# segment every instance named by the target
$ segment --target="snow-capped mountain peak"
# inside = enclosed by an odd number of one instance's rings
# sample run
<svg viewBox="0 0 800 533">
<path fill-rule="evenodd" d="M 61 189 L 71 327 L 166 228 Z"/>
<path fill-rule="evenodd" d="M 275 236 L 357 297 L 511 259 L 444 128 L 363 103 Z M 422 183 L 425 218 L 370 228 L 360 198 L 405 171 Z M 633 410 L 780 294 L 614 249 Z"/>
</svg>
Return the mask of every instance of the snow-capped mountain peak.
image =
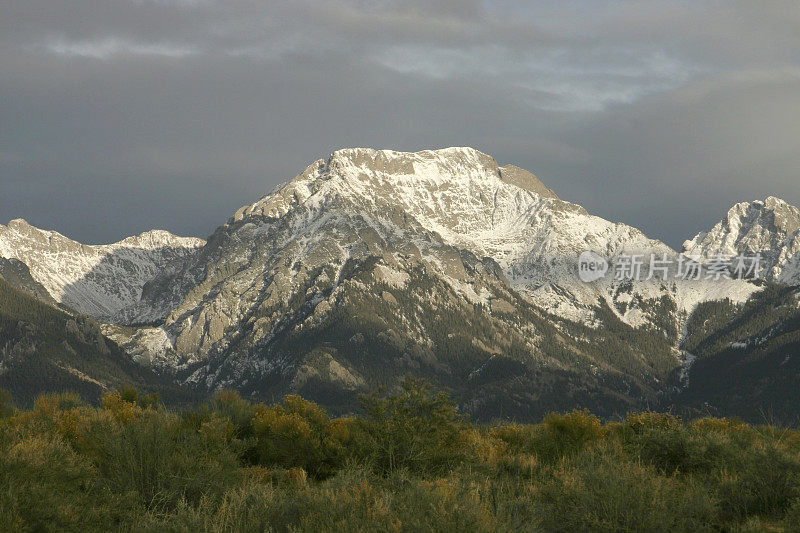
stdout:
<svg viewBox="0 0 800 533">
<path fill-rule="evenodd" d="M 275 219 L 300 206 L 314 213 L 320 213 L 335 199 L 353 202 L 365 213 L 400 216 L 406 220 L 410 218 L 449 243 L 460 245 L 482 255 L 497 253 L 505 255 L 509 246 L 521 224 L 544 203 L 558 200 L 557 196 L 532 174 L 514 165 L 501 166 L 490 156 L 471 148 L 458 147 L 410 153 L 362 148 L 337 150 L 327 158 L 316 161 L 297 177 L 281 188 L 251 205 L 243 207 L 232 218 L 233 223 L 248 217 Z M 582 211 L 581 207 L 569 205 L 573 209 Z"/>
<path fill-rule="evenodd" d="M 377 375 L 399 375 L 416 370 L 467 385 L 496 361 L 496 377 L 521 364 L 551 377 L 565 371 L 600 394 L 629 394 L 632 385 L 653 391 L 689 358 L 679 350 L 693 312 L 703 302 L 726 299 L 733 304 L 744 302 L 760 289 L 760 284 L 742 279 L 679 278 L 668 271 L 660 276 L 617 277 L 616 268 L 624 257 L 678 259 L 678 252 L 632 227 L 593 216 L 582 207 L 560 199 L 533 174 L 513 165 L 500 166 L 492 157 L 474 149 L 461 147 L 415 152 L 354 148 L 335 151 L 260 199 L 241 208 L 209 238 L 208 243 L 155 230 L 110 245 L 86 246 L 15 220 L 0 229 L 0 254 L 29 264 L 32 276 L 60 302 L 115 324 L 157 324 L 134 329 L 106 323 L 104 331 L 138 361 L 171 371 L 180 379 L 201 387 L 236 387 L 258 394 L 313 390 L 318 385 L 351 392 L 377 383 Z M 707 258 L 722 252 L 781 250 L 774 260 L 782 276 L 800 257 L 795 247 L 800 225 L 800 211 L 776 198 L 734 206 L 722 222 L 687 243 L 687 253 Z M 602 277 L 587 281 L 580 276 L 578 262 L 586 253 L 605 262 Z"/>
<path fill-rule="evenodd" d="M 788 284 L 800 284 L 800 213 L 800 209 L 775 196 L 770 196 L 763 200 L 736 204 L 728 212 L 725 217 L 709 231 L 700 233 L 692 239 L 684 242 L 684 250 L 687 255 L 700 257 L 706 259 L 721 255 L 733 256 L 741 254 L 750 255 L 760 254 L 763 259 L 762 265 L 764 277 L 772 281 Z"/>
<path fill-rule="evenodd" d="M 371 275 L 392 286 L 403 286 L 424 270 L 461 297 L 464 305 L 512 309 L 509 299 L 518 298 L 560 317 L 591 324 L 595 322 L 601 300 L 622 320 L 636 327 L 654 322 L 653 309 L 664 296 L 672 301 L 678 314 L 687 315 L 698 302 L 728 296 L 742 302 L 756 289 L 746 282 L 666 284 L 654 279 L 622 290 L 613 276 L 595 284 L 582 283 L 577 274 L 577 258 L 586 249 L 610 259 L 622 253 L 677 255 L 666 244 L 647 238 L 640 230 L 590 215 L 582 207 L 561 200 L 531 173 L 512 165 L 500 166 L 491 156 L 467 147 L 413 152 L 357 148 L 340 150 L 309 165 L 301 174 L 254 203 L 241 208 L 209 239 L 209 244 L 174 277 L 157 280 L 146 289 L 147 308 L 159 310 L 148 316 L 164 318 L 171 345 L 179 356 L 199 361 L 213 354 L 227 354 L 227 345 L 242 333 L 253 342 L 266 342 L 298 300 L 323 316 L 323 309 L 335 306 L 336 292 L 354 264 L 378 260 Z M 489 276 L 500 284 L 491 290 L 482 276 Z"/>
</svg>

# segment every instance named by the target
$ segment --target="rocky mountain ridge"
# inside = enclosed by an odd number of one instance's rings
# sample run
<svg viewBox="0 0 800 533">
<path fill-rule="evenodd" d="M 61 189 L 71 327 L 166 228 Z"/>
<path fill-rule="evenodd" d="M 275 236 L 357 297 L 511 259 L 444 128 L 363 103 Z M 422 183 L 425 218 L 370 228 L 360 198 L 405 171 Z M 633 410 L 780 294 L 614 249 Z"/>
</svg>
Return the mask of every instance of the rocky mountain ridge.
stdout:
<svg viewBox="0 0 800 533">
<path fill-rule="evenodd" d="M 164 230 L 153 230 L 107 245 L 84 245 L 53 231 L 40 230 L 21 219 L 14 219 L 5 226 L 0 225 L 0 257 L 17 260 L 25 264 L 34 280 L 43 286 L 55 301 L 73 310 L 102 320 L 115 321 L 118 313 L 139 301 L 144 284 L 159 274 L 170 270 L 205 244 L 202 239 L 178 237 Z"/>
<path fill-rule="evenodd" d="M 716 224 L 710 231 L 701 233 L 684 243 L 684 250 L 687 255 L 696 256 L 707 260 L 716 255 L 761 254 L 763 258 L 763 277 L 768 280 L 787 285 L 800 285 L 800 224 L 800 209 L 778 198 L 768 197 L 764 201 L 744 202 L 733 206 L 722 221 Z"/>
<path fill-rule="evenodd" d="M 161 234 L 147 234 L 117 243 L 95 263 L 74 253 L 101 254 L 93 248 L 51 239 L 38 251 L 18 235 L 40 236 L 17 221 L 0 230 L 0 255 L 35 262 L 30 274 L 60 302 L 107 321 L 103 332 L 124 347 L 134 359 L 202 390 L 232 387 L 261 398 L 297 391 L 345 409 L 356 393 L 411 372 L 459 392 L 464 408 L 482 416 L 523 416 L 528 410 L 604 403 L 610 411 L 657 402 L 670 387 L 680 387 L 692 358 L 680 348 L 693 312 L 702 303 L 723 300 L 739 306 L 761 290 L 762 283 L 745 280 L 682 280 L 666 274 L 634 280 L 614 275 L 614 265 L 631 254 L 677 260 L 678 252 L 632 227 L 603 220 L 560 198 L 529 172 L 511 165 L 501 166 L 489 156 L 469 147 L 409 153 L 367 149 L 343 149 L 315 162 L 294 179 L 237 212 L 204 242 Z M 721 253 L 762 253 L 769 281 L 790 284 L 796 280 L 798 209 L 770 197 L 765 201 L 736 205 L 723 222 L 685 244 L 685 253 L 706 262 Z M 587 284 L 578 275 L 578 256 L 587 250 L 610 262 L 606 276 Z M 114 292 L 114 278 L 131 280 L 129 293 Z M 64 280 L 64 264 L 87 281 Z M 131 329 L 124 324 L 155 324 Z"/>
</svg>

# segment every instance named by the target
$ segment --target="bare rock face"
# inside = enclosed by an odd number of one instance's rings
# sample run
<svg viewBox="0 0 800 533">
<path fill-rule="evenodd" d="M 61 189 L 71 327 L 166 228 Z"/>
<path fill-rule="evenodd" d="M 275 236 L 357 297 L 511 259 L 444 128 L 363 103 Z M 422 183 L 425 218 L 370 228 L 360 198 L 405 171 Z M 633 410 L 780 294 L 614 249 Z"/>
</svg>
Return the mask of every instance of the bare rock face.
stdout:
<svg viewBox="0 0 800 533">
<path fill-rule="evenodd" d="M 559 198 L 556 194 L 545 186 L 535 175 L 521 168 L 514 165 L 506 165 L 499 168 L 500 176 L 501 180 L 516 186 L 520 188 L 534 193 L 544 198 Z"/>
</svg>

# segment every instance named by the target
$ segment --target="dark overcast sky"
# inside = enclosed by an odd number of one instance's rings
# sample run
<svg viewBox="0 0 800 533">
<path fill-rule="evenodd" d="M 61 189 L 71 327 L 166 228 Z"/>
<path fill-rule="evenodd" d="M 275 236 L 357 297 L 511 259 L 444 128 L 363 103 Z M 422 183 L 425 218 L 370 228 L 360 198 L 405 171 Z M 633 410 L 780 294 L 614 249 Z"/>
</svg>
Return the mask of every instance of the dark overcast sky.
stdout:
<svg viewBox="0 0 800 533">
<path fill-rule="evenodd" d="M 733 203 L 774 195 L 800 205 L 800 5 L 794 0 L 725 1 L 601 0 L 530 2 L 451 0 L 358 0 L 274 2 L 263 0 L 0 0 L 0 223 L 19 217 L 85 242 L 108 242 L 158 226 L 180 234 L 205 236 L 243 204 L 251 202 L 337 148 L 356 146 L 410 150 L 468 145 L 533 171 L 562 197 L 606 218 L 631 224 L 674 246 L 716 222 Z"/>
</svg>

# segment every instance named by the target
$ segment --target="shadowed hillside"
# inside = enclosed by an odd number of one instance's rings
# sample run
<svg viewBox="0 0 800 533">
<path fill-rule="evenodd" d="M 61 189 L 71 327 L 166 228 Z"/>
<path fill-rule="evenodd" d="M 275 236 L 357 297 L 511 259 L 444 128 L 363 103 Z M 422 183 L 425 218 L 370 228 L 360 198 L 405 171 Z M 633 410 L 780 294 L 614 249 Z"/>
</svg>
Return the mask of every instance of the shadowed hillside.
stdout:
<svg viewBox="0 0 800 533">
<path fill-rule="evenodd" d="M 90 318 L 78 315 L 70 315 L 59 309 L 43 303 L 11 286 L 0 278 L 0 386 L 12 392 L 15 398 L 24 405 L 29 405 L 40 393 L 70 390 L 78 392 L 84 398 L 96 403 L 104 393 L 123 385 L 135 385 L 143 390 L 161 393 L 169 403 L 180 403 L 190 400 L 189 396 L 167 378 L 161 377 L 133 362 L 118 346 L 103 335 L 97 322 Z"/>
</svg>

